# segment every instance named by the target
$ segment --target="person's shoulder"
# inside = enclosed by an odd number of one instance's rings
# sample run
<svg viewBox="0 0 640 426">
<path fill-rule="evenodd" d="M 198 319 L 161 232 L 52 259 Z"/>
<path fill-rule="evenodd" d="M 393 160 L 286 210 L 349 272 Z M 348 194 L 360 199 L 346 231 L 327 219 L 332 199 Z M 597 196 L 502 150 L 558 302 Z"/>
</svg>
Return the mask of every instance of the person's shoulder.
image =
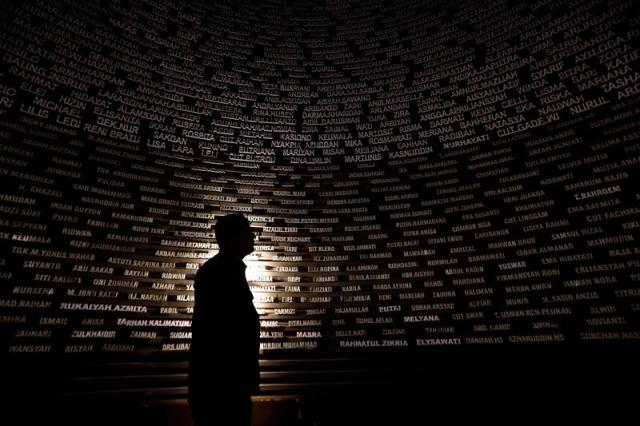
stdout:
<svg viewBox="0 0 640 426">
<path fill-rule="evenodd" d="M 219 263 L 221 259 L 219 253 L 210 258 L 201 265 L 200 268 L 207 267 L 211 267 Z"/>
<path fill-rule="evenodd" d="M 216 269 L 219 268 L 221 264 L 221 260 L 219 256 L 215 255 L 206 261 L 198 267 L 197 275 L 205 275 L 210 273 Z"/>
</svg>

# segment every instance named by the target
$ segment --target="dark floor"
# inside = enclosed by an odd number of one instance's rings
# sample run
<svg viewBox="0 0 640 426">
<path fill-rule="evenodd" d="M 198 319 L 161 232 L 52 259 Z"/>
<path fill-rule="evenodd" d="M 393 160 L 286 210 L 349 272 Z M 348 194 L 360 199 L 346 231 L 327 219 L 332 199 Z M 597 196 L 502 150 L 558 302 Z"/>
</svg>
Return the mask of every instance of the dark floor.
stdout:
<svg viewBox="0 0 640 426">
<path fill-rule="evenodd" d="M 254 397 L 252 426 L 357 426 L 467 425 L 524 424 L 575 424 L 579 421 L 600 420 L 607 425 L 634 424 L 637 419 L 638 384 L 627 389 L 603 387 L 560 388 L 551 383 L 547 388 L 531 389 L 493 389 L 487 384 L 479 383 L 475 388 L 434 390 L 428 392 L 418 389 L 409 390 L 403 394 L 355 395 L 328 395 L 298 398 L 291 396 L 266 397 L 262 396 Z M 71 401 L 29 406 L 12 406 L 5 410 L 0 424 L 13 425 L 117 426 L 192 426 L 189 407 L 185 399 L 169 399 L 143 402 L 119 401 L 82 402 Z"/>
</svg>

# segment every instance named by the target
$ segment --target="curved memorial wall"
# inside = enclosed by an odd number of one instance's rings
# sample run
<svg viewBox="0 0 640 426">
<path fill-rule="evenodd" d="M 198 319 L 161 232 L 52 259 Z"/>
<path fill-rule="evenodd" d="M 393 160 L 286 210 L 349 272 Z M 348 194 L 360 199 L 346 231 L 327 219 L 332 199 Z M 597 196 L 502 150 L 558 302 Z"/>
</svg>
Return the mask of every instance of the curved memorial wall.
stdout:
<svg viewBox="0 0 640 426">
<path fill-rule="evenodd" d="M 511 347 L 536 348 L 625 344 L 633 347 L 640 337 L 639 191 L 640 19 L 634 1 L 443 2 L 333 1 L 295 2 L 43 1 L 2 3 L 0 34 L 0 309 L 1 351 L 11 359 L 66 359 L 101 376 L 119 375 L 115 362 L 142 360 L 164 372 L 182 373 L 189 345 L 195 270 L 217 251 L 211 224 L 224 213 L 243 212 L 257 233 L 256 251 L 246 258 L 250 283 L 261 318 L 261 354 L 265 367 L 322 358 L 357 370 L 348 357 L 367 359 L 394 354 L 424 357 L 443 349 L 459 353 L 481 347 L 498 353 Z M 266 390 L 289 381 L 284 372 L 263 378 Z M 185 390 L 184 375 L 170 385 Z"/>
</svg>

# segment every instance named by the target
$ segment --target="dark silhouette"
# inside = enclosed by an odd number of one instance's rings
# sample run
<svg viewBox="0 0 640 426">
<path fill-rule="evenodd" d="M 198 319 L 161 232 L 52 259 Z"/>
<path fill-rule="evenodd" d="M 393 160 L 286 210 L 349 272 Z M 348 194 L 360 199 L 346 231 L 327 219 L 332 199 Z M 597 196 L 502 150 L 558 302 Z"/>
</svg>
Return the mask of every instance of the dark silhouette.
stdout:
<svg viewBox="0 0 640 426">
<path fill-rule="evenodd" d="M 259 390 L 258 352 L 259 348 L 259 318 L 252 301 L 253 297 L 246 280 L 245 272 L 246 266 L 241 259 L 253 251 L 254 234 L 247 219 L 240 214 L 230 214 L 219 219 L 215 226 L 215 233 L 220 252 L 203 264 L 197 272 L 194 285 L 195 299 L 192 327 L 192 338 L 189 367 L 189 401 L 195 426 L 222 425 L 227 426 L 250 425 L 252 408 L 251 395 Z"/>
</svg>

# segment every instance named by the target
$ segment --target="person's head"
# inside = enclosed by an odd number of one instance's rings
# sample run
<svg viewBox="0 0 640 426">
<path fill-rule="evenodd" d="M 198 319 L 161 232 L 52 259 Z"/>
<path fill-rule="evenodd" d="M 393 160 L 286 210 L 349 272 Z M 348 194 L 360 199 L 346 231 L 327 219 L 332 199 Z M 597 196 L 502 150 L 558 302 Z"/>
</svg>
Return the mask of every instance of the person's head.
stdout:
<svg viewBox="0 0 640 426">
<path fill-rule="evenodd" d="M 221 251 L 241 257 L 246 256 L 254 250 L 254 241 L 255 235 L 251 230 L 249 221 L 240 213 L 233 213 L 219 218 L 214 226 L 215 236 Z"/>
</svg>

